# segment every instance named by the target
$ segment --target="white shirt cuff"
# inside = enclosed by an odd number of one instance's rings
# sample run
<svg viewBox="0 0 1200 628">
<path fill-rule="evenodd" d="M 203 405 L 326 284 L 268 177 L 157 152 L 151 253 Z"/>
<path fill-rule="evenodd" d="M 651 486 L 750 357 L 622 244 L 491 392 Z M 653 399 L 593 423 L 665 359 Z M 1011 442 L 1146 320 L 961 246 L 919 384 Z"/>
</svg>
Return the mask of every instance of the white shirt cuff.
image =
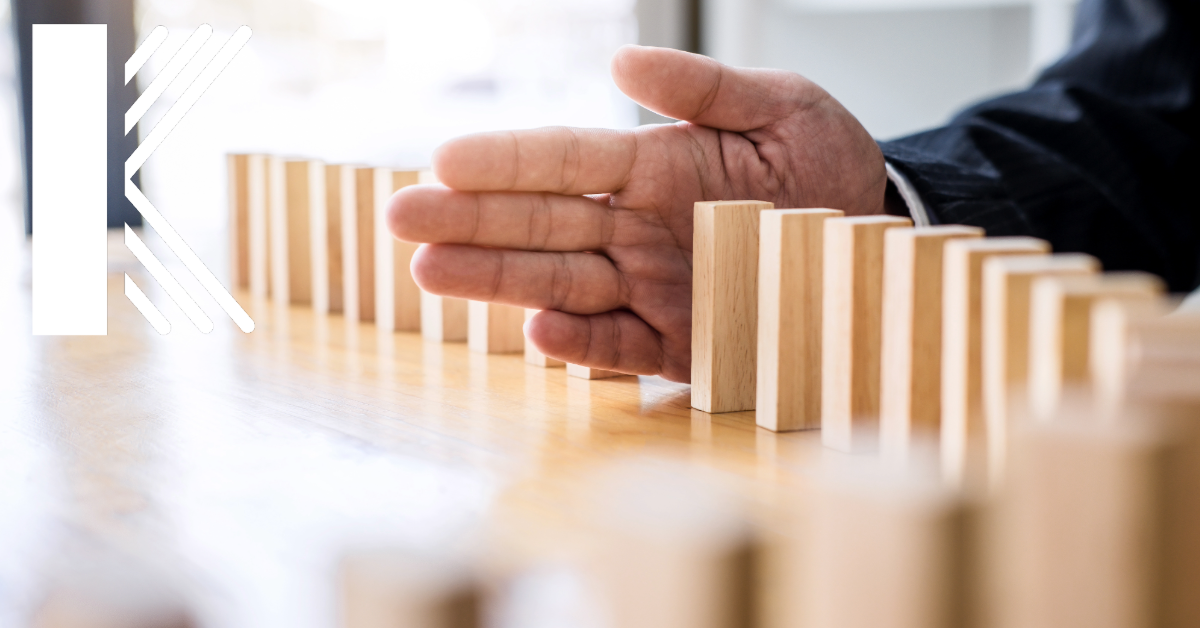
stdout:
<svg viewBox="0 0 1200 628">
<path fill-rule="evenodd" d="M 915 226 L 924 227 L 931 226 L 928 212 L 918 193 L 906 177 L 901 173 L 889 162 L 885 161 L 885 165 L 887 177 L 896 187 L 901 197 L 905 202 Z"/>
</svg>

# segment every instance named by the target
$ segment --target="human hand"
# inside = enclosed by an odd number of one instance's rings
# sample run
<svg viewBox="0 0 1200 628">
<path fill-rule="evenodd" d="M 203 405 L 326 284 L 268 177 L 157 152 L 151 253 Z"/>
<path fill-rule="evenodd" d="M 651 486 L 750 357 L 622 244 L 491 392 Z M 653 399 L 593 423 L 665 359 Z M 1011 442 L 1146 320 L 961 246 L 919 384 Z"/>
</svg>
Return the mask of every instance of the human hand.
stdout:
<svg viewBox="0 0 1200 628">
<path fill-rule="evenodd" d="M 557 128 L 475 134 L 453 140 L 437 149 L 433 165 L 442 186 L 415 186 L 403 189 L 391 201 L 388 216 L 391 231 L 398 239 L 422 243 L 410 266 L 417 284 L 430 293 L 544 310 L 527 322 L 526 335 L 547 356 L 575 364 L 635 374 L 656 374 L 681 383 L 690 380 L 693 203 L 708 200 L 765 200 L 780 208 L 840 208 L 850 215 L 883 213 L 886 184 L 884 159 L 877 145 L 857 120 L 823 89 L 793 72 L 729 68 L 705 57 L 669 49 L 625 46 L 613 57 L 612 74 L 619 88 L 642 106 L 682 122 L 627 131 Z"/>
</svg>

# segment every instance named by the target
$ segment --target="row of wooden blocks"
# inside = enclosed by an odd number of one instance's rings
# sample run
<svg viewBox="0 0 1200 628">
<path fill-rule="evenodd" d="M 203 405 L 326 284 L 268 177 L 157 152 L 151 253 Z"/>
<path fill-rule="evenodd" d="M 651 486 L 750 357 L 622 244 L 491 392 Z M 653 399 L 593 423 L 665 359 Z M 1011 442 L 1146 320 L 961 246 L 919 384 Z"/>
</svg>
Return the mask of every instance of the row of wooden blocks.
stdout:
<svg viewBox="0 0 1200 628">
<path fill-rule="evenodd" d="M 254 298 L 269 298 L 277 303 L 312 307 L 319 314 L 339 313 L 349 320 L 373 323 L 385 332 L 417 332 L 434 342 L 467 342 L 472 351 L 490 354 L 525 353 L 527 363 L 545 367 L 562 367 L 564 363 L 542 356 L 523 336 L 524 321 L 536 311 L 509 306 L 444 297 L 422 291 L 411 276 L 410 263 L 417 245 L 393 239 L 386 225 L 386 206 L 393 193 L 407 186 L 437 181 L 431 171 L 326 164 L 316 160 L 283 158 L 257 154 L 228 155 L 232 284 L 238 289 L 248 290 Z M 566 364 L 568 375 L 590 379 L 617 377 L 620 373 Z"/>
<path fill-rule="evenodd" d="M 845 452 L 881 451 L 888 458 L 902 461 L 923 447 L 938 451 L 944 476 L 956 484 L 999 479 L 1003 475 L 1008 427 L 1025 417 L 1054 418 L 1064 397 L 1085 390 L 1103 397 L 1105 388 L 1091 386 L 1093 374 L 1118 368 L 1098 347 L 1110 340 L 1094 329 L 1093 305 L 1112 302 L 1156 316 L 1171 310 L 1159 278 L 1140 272 L 1101 273 L 1097 259 L 1084 254 L 1051 254 L 1048 242 L 1032 237 L 986 237 L 980 228 L 954 225 L 914 227 L 908 218 L 892 216 L 845 217 L 841 211 L 825 209 L 773 209 L 769 202 L 740 201 L 696 203 L 694 240 L 692 406 L 707 412 L 755 411 L 759 426 L 778 431 L 821 428 L 824 445 Z"/>
</svg>

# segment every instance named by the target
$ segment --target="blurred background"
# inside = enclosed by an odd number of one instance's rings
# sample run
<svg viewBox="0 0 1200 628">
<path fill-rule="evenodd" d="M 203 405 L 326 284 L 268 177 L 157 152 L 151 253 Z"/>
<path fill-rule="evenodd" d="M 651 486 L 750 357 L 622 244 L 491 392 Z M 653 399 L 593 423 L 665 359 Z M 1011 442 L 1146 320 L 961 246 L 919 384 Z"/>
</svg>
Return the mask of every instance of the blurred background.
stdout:
<svg viewBox="0 0 1200 628">
<path fill-rule="evenodd" d="M 170 28 L 170 38 L 135 79 L 143 89 L 197 26 L 209 22 L 217 31 L 208 46 L 220 46 L 240 24 L 253 27 L 253 39 L 142 171 L 144 190 L 189 241 L 223 247 L 225 238 L 200 236 L 223 231 L 225 218 L 225 152 L 256 151 L 396 167 L 426 165 L 434 148 L 450 137 L 479 130 L 561 125 L 625 128 L 664 120 L 639 108 L 616 89 L 608 74 L 608 60 L 619 46 L 633 42 L 697 51 L 734 65 L 773 67 L 799 72 L 827 88 L 881 140 L 939 124 L 967 103 L 1022 86 L 1066 48 L 1071 26 L 1073 0 L 437 0 L 0 0 L 0 82 L 0 192 L 16 213 L 8 224 L 19 225 L 23 193 L 17 57 L 14 53 L 11 2 L 45 9 L 57 3 L 85 5 L 65 22 L 98 15 L 132 20 L 132 40 L 140 42 L 158 24 Z M 177 84 L 144 118 L 138 132 L 145 136 L 182 91 Z M 197 252 L 219 268 L 228 256 L 216 249 Z"/>
</svg>

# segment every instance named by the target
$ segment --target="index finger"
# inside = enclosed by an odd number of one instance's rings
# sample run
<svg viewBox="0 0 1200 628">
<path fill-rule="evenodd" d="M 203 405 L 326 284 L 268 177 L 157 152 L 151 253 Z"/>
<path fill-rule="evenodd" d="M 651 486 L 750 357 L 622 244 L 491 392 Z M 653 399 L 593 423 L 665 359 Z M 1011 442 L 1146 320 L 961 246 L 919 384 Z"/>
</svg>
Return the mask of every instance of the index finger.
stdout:
<svg viewBox="0 0 1200 628">
<path fill-rule="evenodd" d="M 531 130 L 480 133 L 451 140 L 437 150 L 433 159 L 434 170 L 443 185 L 462 191 L 503 191 L 550 192 L 567 195 L 599 194 L 619 191 L 627 182 L 635 160 L 637 140 L 632 131 L 548 127 Z"/>
</svg>

